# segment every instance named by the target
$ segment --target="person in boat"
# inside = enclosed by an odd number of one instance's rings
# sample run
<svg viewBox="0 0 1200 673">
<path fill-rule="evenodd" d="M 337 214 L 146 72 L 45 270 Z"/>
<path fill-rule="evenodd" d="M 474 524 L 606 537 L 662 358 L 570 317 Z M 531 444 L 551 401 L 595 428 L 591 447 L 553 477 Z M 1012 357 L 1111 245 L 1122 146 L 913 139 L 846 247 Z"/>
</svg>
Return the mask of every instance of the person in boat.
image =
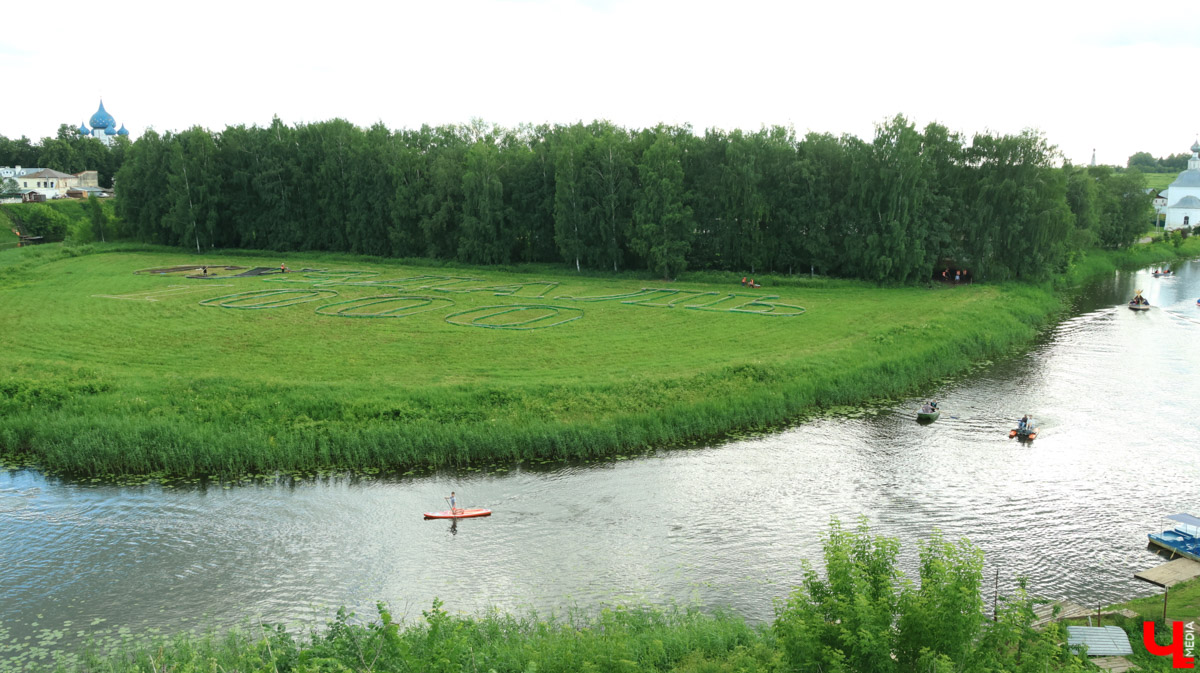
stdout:
<svg viewBox="0 0 1200 673">
<path fill-rule="evenodd" d="M 1018 432 L 1024 434 L 1026 431 L 1028 424 L 1028 415 L 1022 417 L 1018 422 Z"/>
<path fill-rule="evenodd" d="M 934 407 L 928 402 L 923 405 L 921 412 L 924 413 L 931 413 L 934 411 Z"/>
<path fill-rule="evenodd" d="M 456 507 L 456 498 L 455 493 L 456 492 L 452 491 L 448 499 L 450 506 L 452 514 L 462 511 Z"/>
<path fill-rule="evenodd" d="M 936 412 L 937 411 L 938 403 L 935 399 L 929 402 L 931 409 Z"/>
</svg>

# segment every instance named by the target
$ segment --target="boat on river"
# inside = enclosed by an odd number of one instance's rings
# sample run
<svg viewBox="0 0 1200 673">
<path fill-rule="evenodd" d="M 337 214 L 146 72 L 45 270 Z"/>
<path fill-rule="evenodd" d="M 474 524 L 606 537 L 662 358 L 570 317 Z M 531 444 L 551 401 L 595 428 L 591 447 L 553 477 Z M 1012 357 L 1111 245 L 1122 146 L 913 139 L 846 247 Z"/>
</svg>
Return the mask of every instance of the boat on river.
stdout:
<svg viewBox="0 0 1200 673">
<path fill-rule="evenodd" d="M 1038 433 L 1038 428 L 1034 427 L 1034 422 L 1032 418 L 1028 418 L 1024 424 L 1018 424 L 1018 427 L 1009 431 L 1009 438 L 1016 438 L 1022 441 L 1031 441 L 1035 439 Z"/>
<path fill-rule="evenodd" d="M 937 420 L 940 416 L 940 412 L 937 408 L 930 405 L 925 405 L 917 411 L 917 420 L 921 422 L 932 422 Z"/>
<path fill-rule="evenodd" d="M 1166 276 L 1172 274 L 1172 270 L 1167 270 L 1161 271 L 1151 272 L 1154 277 Z"/>
<path fill-rule="evenodd" d="M 1172 527 L 1160 533 L 1152 533 L 1148 535 L 1150 543 L 1181 556 L 1195 560 L 1200 561 L 1200 518 L 1186 513 L 1182 513 L 1165 517 Z"/>
<path fill-rule="evenodd" d="M 1142 295 L 1142 290 L 1135 290 L 1135 297 L 1129 301 L 1128 306 L 1131 310 L 1140 311 L 1145 311 L 1150 309 L 1150 304 Z"/>
<path fill-rule="evenodd" d="M 455 508 L 457 509 L 434 512 L 428 512 L 424 513 L 424 519 L 454 519 L 490 516 L 493 511 L 483 508 Z"/>
</svg>

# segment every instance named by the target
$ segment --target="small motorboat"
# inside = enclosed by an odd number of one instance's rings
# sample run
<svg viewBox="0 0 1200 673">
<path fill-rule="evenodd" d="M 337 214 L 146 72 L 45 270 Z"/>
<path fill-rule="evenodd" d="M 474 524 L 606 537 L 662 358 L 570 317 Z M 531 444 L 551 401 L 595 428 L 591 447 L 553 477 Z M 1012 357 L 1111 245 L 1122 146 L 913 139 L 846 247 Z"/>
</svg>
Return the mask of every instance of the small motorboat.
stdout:
<svg viewBox="0 0 1200 673">
<path fill-rule="evenodd" d="M 491 510 L 482 508 L 455 508 L 457 509 L 435 512 L 428 512 L 424 513 L 424 519 L 451 519 L 468 518 L 490 516 L 492 512 Z"/>
<path fill-rule="evenodd" d="M 1018 423 L 1018 427 L 1009 431 L 1009 438 L 1016 438 L 1020 440 L 1026 441 L 1035 439 L 1038 433 L 1038 429 L 1034 425 L 1034 421 L 1032 417 L 1026 417 L 1024 423 Z"/>
<path fill-rule="evenodd" d="M 1142 295 L 1142 290 L 1135 290 L 1135 297 L 1129 301 L 1128 306 L 1131 310 L 1140 311 L 1145 311 L 1150 309 L 1150 304 Z"/>
<path fill-rule="evenodd" d="M 1017 429 L 1010 430 L 1009 435 L 1010 438 L 1017 438 L 1020 440 L 1030 441 L 1035 439 L 1038 433 L 1038 428 L 1029 428 L 1022 432 L 1021 430 Z"/>
<path fill-rule="evenodd" d="M 1172 270 L 1167 270 L 1163 271 L 1157 271 L 1151 273 L 1155 277 L 1166 276 L 1172 274 Z"/>
</svg>

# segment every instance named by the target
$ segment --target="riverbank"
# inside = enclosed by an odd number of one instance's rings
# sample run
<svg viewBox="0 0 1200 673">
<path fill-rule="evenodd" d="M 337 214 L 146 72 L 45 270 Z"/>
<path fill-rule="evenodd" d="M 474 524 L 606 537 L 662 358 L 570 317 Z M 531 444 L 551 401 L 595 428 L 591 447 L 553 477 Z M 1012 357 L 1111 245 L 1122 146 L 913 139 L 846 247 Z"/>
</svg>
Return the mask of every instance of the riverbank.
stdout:
<svg viewBox="0 0 1200 673">
<path fill-rule="evenodd" d="M 1200 619 L 1200 577 L 1176 585 L 1171 588 L 1167 603 L 1166 620 L 1190 621 Z M 1147 620 L 1155 621 L 1163 619 L 1163 594 L 1159 593 L 1153 596 L 1134 599 L 1111 606 L 1108 610 L 1130 609 Z"/>
<path fill-rule="evenodd" d="M 431 267 L 319 255 L 286 258 L 291 269 L 326 269 L 321 273 L 237 277 L 216 265 L 278 268 L 279 258 L 240 252 L 201 258 L 175 252 L 97 245 L 97 254 L 42 246 L 0 252 L 1 296 L 15 338 L 0 354 L 8 375 L 0 388 L 0 451 L 46 470 L 84 476 L 129 474 L 232 475 L 331 468 L 392 470 L 536 459 L 568 459 L 610 456 L 700 441 L 732 432 L 760 430 L 839 407 L 915 394 L 928 384 L 1027 344 L 1061 307 L 1051 289 L 1018 284 L 881 288 L 863 283 L 803 278 L 769 279 L 757 291 L 707 276 L 669 284 L 630 277 L 581 277 L 556 271 L 498 272 L 487 268 Z M 206 263 L 220 278 L 186 278 L 192 271 L 147 274 L 134 271 Z"/>
<path fill-rule="evenodd" d="M 1177 246 L 1169 242 L 1143 243 L 1119 250 L 1092 250 L 1077 259 L 1066 272 L 1055 278 L 1055 287 L 1066 288 L 1075 287 L 1094 278 L 1121 270 L 1137 269 L 1161 264 L 1165 265 L 1178 260 L 1194 258 L 1200 255 L 1200 237 L 1190 236 Z"/>
<path fill-rule="evenodd" d="M 1144 671 L 1174 671 L 1170 656 L 1151 654 L 1146 648 L 1143 638 L 1144 622 L 1154 622 L 1157 645 L 1168 646 L 1173 643 L 1172 624 L 1177 621 L 1192 625 L 1200 621 L 1200 577 L 1171 587 L 1164 622 L 1163 603 L 1163 594 L 1134 599 L 1106 607 L 1102 612 L 1111 613 L 1121 610 L 1131 610 L 1138 614 L 1134 619 L 1117 614 L 1103 618 L 1103 625 L 1117 625 L 1127 633 L 1133 654 L 1126 657 Z M 1077 625 L 1096 625 L 1087 618 L 1071 619 L 1067 623 Z"/>
<path fill-rule="evenodd" d="M 595 612 L 575 610 L 563 614 L 515 616 L 493 611 L 477 616 L 452 614 L 437 599 L 418 615 L 396 615 L 385 603 L 376 603 L 375 614 L 359 616 L 341 609 L 322 626 L 305 632 L 275 624 L 249 625 L 223 632 L 187 633 L 149 638 L 96 639 L 80 653 L 25 652 L 0 663 L 30 670 L 131 672 L 136 671 L 482 671 L 511 672 L 642 671 L 762 673 L 795 670 L 872 670 L 889 673 L 941 670 L 979 671 L 1010 670 L 1083 671 L 1084 661 L 1067 650 L 1058 624 L 1032 630 L 1034 600 L 1020 587 L 1000 600 L 994 622 L 985 613 L 981 592 L 983 553 L 965 539 L 952 543 L 937 533 L 920 545 L 923 560 L 919 583 L 909 580 L 896 565 L 900 544 L 896 539 L 872 535 L 864 518 L 854 529 L 833 521 L 823 541 L 826 580 L 804 562 L 804 582 L 775 603 L 775 620 L 757 627 L 728 612 L 705 613 L 696 609 L 617 605 Z"/>
</svg>

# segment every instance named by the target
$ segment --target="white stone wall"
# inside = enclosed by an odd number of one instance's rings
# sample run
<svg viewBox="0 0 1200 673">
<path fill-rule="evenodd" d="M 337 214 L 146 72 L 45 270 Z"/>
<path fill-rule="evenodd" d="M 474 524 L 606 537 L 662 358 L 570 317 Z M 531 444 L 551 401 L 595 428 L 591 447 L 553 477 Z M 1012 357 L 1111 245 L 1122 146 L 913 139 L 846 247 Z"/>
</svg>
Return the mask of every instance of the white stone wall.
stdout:
<svg viewBox="0 0 1200 673">
<path fill-rule="evenodd" d="M 1184 226 L 1195 227 L 1200 224 L 1200 209 L 1170 208 L 1166 212 L 1166 217 L 1165 230 L 1171 230 L 1180 228 Z M 1185 224 L 1185 216 L 1187 219 L 1187 224 Z"/>
</svg>

